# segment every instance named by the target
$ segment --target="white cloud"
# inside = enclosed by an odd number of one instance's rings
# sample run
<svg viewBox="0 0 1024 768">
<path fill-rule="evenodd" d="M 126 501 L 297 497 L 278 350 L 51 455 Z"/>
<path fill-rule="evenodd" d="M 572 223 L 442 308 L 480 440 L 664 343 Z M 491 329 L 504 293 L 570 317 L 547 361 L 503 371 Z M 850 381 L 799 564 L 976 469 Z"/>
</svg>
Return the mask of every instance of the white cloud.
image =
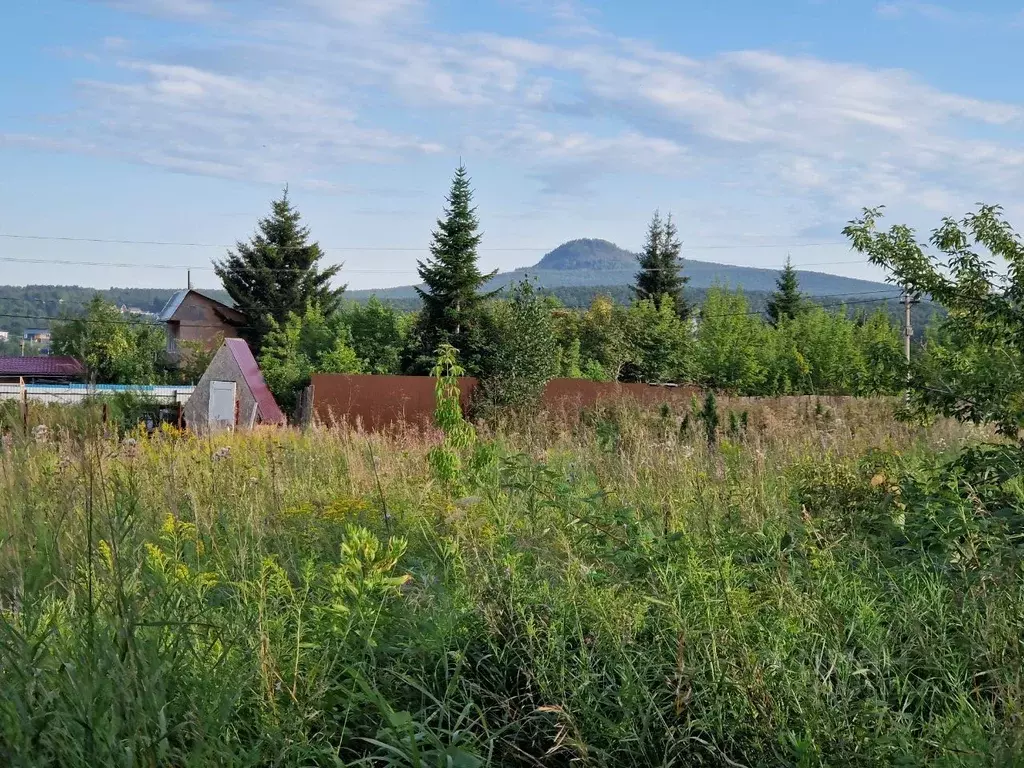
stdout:
<svg viewBox="0 0 1024 768">
<path fill-rule="evenodd" d="M 297 173 L 314 188 L 328 190 L 338 183 L 332 176 L 352 162 L 396 162 L 464 141 L 476 156 L 509 160 L 551 189 L 586 189 L 588 181 L 611 173 L 634 172 L 682 178 L 696 176 L 723 187 L 741 185 L 762 195 L 798 195 L 838 207 L 906 199 L 929 208 L 962 199 L 1020 199 L 1024 188 L 1024 105 L 975 98 L 937 89 L 908 72 L 758 50 L 735 51 L 700 57 L 683 55 L 640 41 L 599 34 L 563 38 L 561 43 L 490 33 L 440 34 L 426 25 L 425 0 L 132 0 L 132 8 L 173 15 L 229 32 L 233 51 L 227 64 L 246 63 L 233 71 L 210 63 L 209 51 L 179 52 L 171 62 L 137 60 L 124 64 L 125 78 L 83 82 L 82 141 L 116 145 L 142 161 L 189 172 L 278 179 Z M 880 16 L 923 15 L 939 20 L 942 6 L 891 1 L 876 7 Z M 588 14 L 573 1 L 535 7 L 555 19 L 589 23 Z M 127 7 L 129 0 L 106 0 Z"/>
<path fill-rule="evenodd" d="M 119 10 L 186 20 L 203 20 L 212 18 L 218 14 L 218 9 L 214 0 L 97 0 Z"/>
<path fill-rule="evenodd" d="M 370 26 L 388 22 L 413 21 L 422 10 L 421 0 L 301 0 L 308 6 L 318 11 L 333 20 L 360 26 Z"/>
</svg>

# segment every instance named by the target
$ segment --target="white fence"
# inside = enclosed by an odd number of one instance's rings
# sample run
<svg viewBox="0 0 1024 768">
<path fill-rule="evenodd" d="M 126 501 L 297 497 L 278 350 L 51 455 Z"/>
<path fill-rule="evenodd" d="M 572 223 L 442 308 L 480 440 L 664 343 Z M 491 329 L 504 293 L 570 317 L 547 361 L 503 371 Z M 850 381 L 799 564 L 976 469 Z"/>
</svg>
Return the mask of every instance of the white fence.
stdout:
<svg viewBox="0 0 1024 768">
<path fill-rule="evenodd" d="M 0 400 L 21 400 L 26 397 L 29 401 L 61 403 L 77 403 L 90 398 L 108 396 L 120 393 L 131 393 L 170 405 L 187 402 L 196 387 L 190 386 L 120 385 L 89 385 L 81 384 L 47 385 L 36 384 L 26 385 L 8 383 L 0 385 Z"/>
</svg>

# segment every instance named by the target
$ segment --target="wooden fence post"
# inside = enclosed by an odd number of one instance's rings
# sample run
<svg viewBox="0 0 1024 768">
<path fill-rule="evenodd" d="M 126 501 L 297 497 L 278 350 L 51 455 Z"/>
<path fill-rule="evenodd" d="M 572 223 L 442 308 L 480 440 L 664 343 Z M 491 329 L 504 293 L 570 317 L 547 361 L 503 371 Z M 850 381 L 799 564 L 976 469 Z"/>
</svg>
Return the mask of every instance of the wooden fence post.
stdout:
<svg viewBox="0 0 1024 768">
<path fill-rule="evenodd" d="M 234 403 L 234 426 L 236 430 L 240 423 L 240 399 L 237 393 L 237 386 L 236 391 Z"/>
<path fill-rule="evenodd" d="M 23 432 L 24 436 L 28 437 L 29 410 L 27 388 L 24 384 L 24 381 L 22 379 L 22 410 Z"/>
</svg>

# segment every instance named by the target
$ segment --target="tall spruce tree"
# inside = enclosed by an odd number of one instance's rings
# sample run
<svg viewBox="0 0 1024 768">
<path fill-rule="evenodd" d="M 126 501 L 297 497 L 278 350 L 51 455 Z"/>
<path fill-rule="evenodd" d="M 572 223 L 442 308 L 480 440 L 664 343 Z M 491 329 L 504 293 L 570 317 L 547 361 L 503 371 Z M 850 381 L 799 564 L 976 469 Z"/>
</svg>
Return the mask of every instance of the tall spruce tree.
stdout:
<svg viewBox="0 0 1024 768">
<path fill-rule="evenodd" d="M 785 266 L 776 283 L 776 289 L 769 297 L 767 304 L 767 311 L 772 325 L 777 326 L 785 319 L 793 319 L 806 308 L 806 299 L 799 289 L 799 283 L 797 274 L 788 256 Z"/>
<path fill-rule="evenodd" d="M 214 270 L 238 310 L 246 315 L 246 326 L 239 331 L 258 356 L 270 330 L 287 322 L 290 312 L 302 317 L 310 305 L 315 305 L 326 315 L 332 314 L 338 307 L 345 286 L 332 289 L 330 281 L 342 268 L 338 264 L 321 270 L 317 265 L 324 254 L 317 242 L 309 243 L 309 229 L 301 224 L 301 215 L 291 204 L 286 186 L 280 199 L 273 201 L 271 214 L 258 222 L 258 229 L 248 242 L 237 242 L 235 251 L 229 251 L 226 260 L 214 262 Z"/>
<path fill-rule="evenodd" d="M 478 230 L 479 223 L 472 202 L 473 193 L 465 165 L 460 165 L 456 172 L 443 210 L 444 215 L 433 232 L 429 260 L 418 262 L 418 272 L 426 288 L 416 288 L 423 303 L 418 325 L 420 363 L 433 358 L 436 349 L 445 342 L 457 348 L 464 363 L 469 369 L 480 341 L 477 337 L 480 329 L 480 311 L 482 303 L 495 293 L 483 293 L 481 288 L 497 271 L 483 275 L 479 269 L 477 249 L 482 237 Z"/>
<path fill-rule="evenodd" d="M 633 290 L 637 300 L 653 300 L 658 306 L 665 297 L 670 298 L 678 316 L 684 320 L 691 314 L 692 308 L 684 296 L 684 288 L 690 277 L 682 275 L 681 244 L 676 226 L 670 213 L 665 220 L 661 219 L 659 210 L 655 212 L 650 223 L 643 251 L 638 256 L 640 270 L 636 275 Z"/>
</svg>

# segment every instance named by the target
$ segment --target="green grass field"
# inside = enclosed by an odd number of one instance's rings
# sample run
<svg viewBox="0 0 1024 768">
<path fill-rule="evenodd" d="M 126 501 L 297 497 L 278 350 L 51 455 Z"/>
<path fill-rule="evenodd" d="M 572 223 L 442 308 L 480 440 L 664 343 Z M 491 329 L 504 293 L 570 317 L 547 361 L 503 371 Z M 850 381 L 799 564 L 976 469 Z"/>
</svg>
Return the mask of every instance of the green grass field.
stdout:
<svg viewBox="0 0 1024 768">
<path fill-rule="evenodd" d="M 758 402 L 722 401 L 719 442 L 709 448 L 700 422 L 681 413 L 610 410 L 574 422 L 552 417 L 484 433 L 445 468 L 427 458 L 439 435 L 272 431 L 202 440 L 169 432 L 126 440 L 61 432 L 4 438 L 0 475 L 0 764 L 14 766 L 511 766 L 1024 765 L 1022 650 L 1024 591 L 1014 525 L 1024 504 L 1021 476 L 978 453 L 995 474 L 979 486 L 972 468 L 942 468 L 942 462 L 988 435 L 947 421 L 921 428 L 896 422 L 886 401 L 804 399 Z"/>
</svg>

